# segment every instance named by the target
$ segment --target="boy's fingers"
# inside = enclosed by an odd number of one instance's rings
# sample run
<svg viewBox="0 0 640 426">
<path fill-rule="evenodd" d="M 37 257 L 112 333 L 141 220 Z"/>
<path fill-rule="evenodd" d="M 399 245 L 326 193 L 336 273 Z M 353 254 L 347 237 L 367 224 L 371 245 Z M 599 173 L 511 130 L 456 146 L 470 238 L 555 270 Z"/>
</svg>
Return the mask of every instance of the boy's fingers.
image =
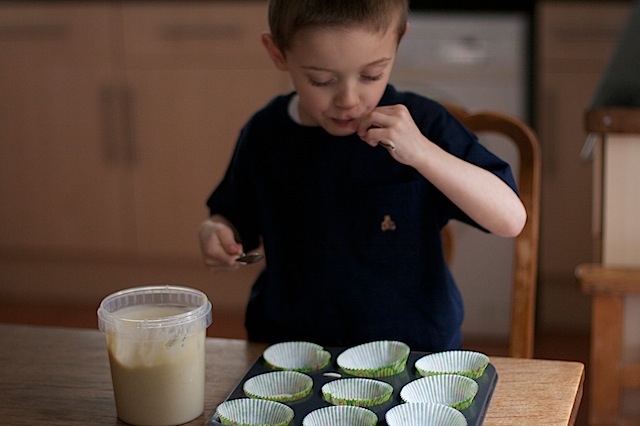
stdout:
<svg viewBox="0 0 640 426">
<path fill-rule="evenodd" d="M 226 253 L 230 255 L 233 255 L 242 253 L 242 245 L 236 241 L 235 235 L 233 231 L 230 227 L 225 226 L 221 228 L 218 232 L 218 237 L 220 241 L 221 245 Z"/>
</svg>

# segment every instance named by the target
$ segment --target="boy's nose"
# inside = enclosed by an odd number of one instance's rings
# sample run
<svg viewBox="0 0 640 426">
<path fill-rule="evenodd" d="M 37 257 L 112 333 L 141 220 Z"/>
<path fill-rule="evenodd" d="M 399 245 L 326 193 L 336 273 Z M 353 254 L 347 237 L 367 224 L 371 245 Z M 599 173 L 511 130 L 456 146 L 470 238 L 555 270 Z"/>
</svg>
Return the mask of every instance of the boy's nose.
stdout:
<svg viewBox="0 0 640 426">
<path fill-rule="evenodd" d="M 347 86 L 341 88 L 341 89 L 335 98 L 335 105 L 343 109 L 348 109 L 358 105 L 360 98 L 358 92 L 354 88 Z"/>
</svg>

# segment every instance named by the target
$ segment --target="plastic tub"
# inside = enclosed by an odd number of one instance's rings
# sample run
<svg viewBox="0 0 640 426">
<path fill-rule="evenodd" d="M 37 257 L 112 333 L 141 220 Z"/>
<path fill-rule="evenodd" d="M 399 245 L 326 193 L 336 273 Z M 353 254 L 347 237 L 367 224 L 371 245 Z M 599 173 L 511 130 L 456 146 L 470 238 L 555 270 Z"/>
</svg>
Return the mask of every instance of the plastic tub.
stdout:
<svg viewBox="0 0 640 426">
<path fill-rule="evenodd" d="M 120 419 L 132 425 L 175 425 L 188 422 L 202 414 L 204 409 L 205 353 L 206 329 L 212 322 L 211 304 L 204 293 L 191 288 L 167 285 L 131 288 L 107 296 L 102 302 L 98 310 L 99 329 L 106 335 L 117 412 Z"/>
</svg>

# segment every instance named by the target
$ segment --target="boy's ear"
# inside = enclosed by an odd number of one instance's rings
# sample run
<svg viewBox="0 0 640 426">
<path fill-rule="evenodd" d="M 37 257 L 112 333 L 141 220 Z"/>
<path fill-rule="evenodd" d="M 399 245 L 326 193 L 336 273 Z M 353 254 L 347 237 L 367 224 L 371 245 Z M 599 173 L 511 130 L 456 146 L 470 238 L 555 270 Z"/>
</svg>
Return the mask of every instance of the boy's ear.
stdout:
<svg viewBox="0 0 640 426">
<path fill-rule="evenodd" d="M 404 31 L 400 37 L 398 41 L 398 45 L 402 39 L 403 38 L 404 38 L 409 30 L 409 25 L 408 21 L 405 25 Z"/>
<path fill-rule="evenodd" d="M 285 56 L 281 50 L 274 43 L 272 35 L 268 33 L 263 33 L 261 38 L 262 42 L 268 53 L 271 59 L 277 68 L 282 71 L 287 71 L 288 69 Z"/>
</svg>

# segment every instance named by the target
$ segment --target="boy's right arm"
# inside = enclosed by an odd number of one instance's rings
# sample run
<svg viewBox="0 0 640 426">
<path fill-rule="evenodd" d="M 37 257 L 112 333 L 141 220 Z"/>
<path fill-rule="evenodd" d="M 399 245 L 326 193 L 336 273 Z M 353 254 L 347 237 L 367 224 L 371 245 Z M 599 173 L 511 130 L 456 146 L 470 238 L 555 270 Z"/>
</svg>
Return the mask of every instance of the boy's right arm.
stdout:
<svg viewBox="0 0 640 426">
<path fill-rule="evenodd" d="M 242 244 L 237 242 L 235 236 L 234 227 L 227 219 L 220 215 L 215 215 L 201 223 L 198 233 L 201 251 L 203 256 L 204 262 L 207 267 L 215 271 L 224 270 L 236 270 L 240 265 L 235 261 L 243 252 Z"/>
</svg>

